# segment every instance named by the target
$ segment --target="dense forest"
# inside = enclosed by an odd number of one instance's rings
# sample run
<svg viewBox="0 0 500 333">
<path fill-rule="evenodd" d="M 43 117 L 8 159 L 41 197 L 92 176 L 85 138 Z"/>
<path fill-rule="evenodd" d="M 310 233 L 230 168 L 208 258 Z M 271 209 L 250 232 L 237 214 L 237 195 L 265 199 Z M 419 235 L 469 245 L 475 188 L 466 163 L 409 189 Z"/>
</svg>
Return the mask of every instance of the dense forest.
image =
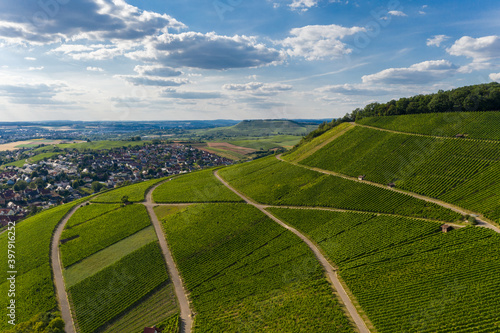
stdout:
<svg viewBox="0 0 500 333">
<path fill-rule="evenodd" d="M 434 94 L 418 95 L 407 98 L 402 98 L 384 103 L 373 102 L 367 105 L 363 108 L 358 108 L 347 114 L 344 117 L 335 119 L 330 122 L 324 122 L 318 128 L 307 135 L 298 145 L 304 142 L 307 142 L 336 126 L 345 122 L 352 122 L 367 117 L 372 117 L 397 115 L 448 112 L 481 111 L 496 111 L 500 110 L 500 83 L 494 82 L 487 84 L 482 84 L 462 87 L 446 91 L 441 90 Z"/>
</svg>

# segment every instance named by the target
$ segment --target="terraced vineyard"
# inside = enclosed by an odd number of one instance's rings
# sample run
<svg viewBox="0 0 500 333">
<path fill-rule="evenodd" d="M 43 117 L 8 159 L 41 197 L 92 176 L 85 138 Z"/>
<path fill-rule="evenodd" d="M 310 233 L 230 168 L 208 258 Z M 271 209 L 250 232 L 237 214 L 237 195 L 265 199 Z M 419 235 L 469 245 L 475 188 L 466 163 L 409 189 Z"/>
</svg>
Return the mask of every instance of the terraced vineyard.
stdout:
<svg viewBox="0 0 500 333">
<path fill-rule="evenodd" d="M 73 305 L 78 331 L 82 333 L 91 333 L 132 306 L 167 281 L 166 269 L 163 257 L 159 247 L 156 242 L 152 242 L 126 256 L 111 266 L 69 288 L 69 294 Z"/>
<path fill-rule="evenodd" d="M 443 139 L 391 133 L 367 128 L 358 127 L 343 135 L 300 163 L 353 176 L 364 175 L 366 180 L 386 184 L 394 182 L 397 187 L 428 196 L 445 200 L 454 203 L 460 203 L 463 207 L 484 213 L 494 219 L 499 217 L 492 206 L 500 199 L 500 193 L 488 186 L 495 174 L 497 175 L 500 162 L 500 142 L 490 142 L 471 140 Z M 485 207 L 468 203 L 485 200 L 483 188 L 493 189 L 486 198 L 490 204 Z"/>
<path fill-rule="evenodd" d="M 497 332 L 499 325 L 497 311 L 500 301 L 496 294 L 500 287 L 500 282 L 497 277 L 500 272 L 500 235 L 486 229 L 469 227 L 446 233 L 439 232 L 436 223 L 384 217 L 354 219 L 352 214 L 322 211 L 279 209 L 272 208 L 272 212 L 286 222 L 309 235 L 339 267 L 340 274 L 374 325 L 378 332 Z"/>
<path fill-rule="evenodd" d="M 53 310 L 57 305 L 56 298 L 52 281 L 52 273 L 50 263 L 50 246 L 53 231 L 61 219 L 76 205 L 80 204 L 84 199 L 44 211 L 19 223 L 16 228 L 15 241 L 15 248 L 10 249 L 15 252 L 16 288 L 16 322 L 20 323 L 28 320 L 37 314 Z M 3 267 L 7 268 L 8 241 L 13 236 L 6 232 L 0 235 L 0 245 L 4 250 L 1 255 Z M 9 285 L 7 278 L 7 269 L 1 273 L 2 281 L 0 285 L 0 290 L 3 300 L 7 300 Z M 1 307 L 0 313 L 4 319 L 0 321 L 0 331 L 12 327 L 7 322 L 7 305 Z"/>
<path fill-rule="evenodd" d="M 447 221 L 453 221 L 460 218 L 459 214 L 434 204 L 419 200 L 407 195 L 333 176 L 323 174 L 279 161 L 272 157 L 250 163 L 246 163 L 223 169 L 218 173 L 226 180 L 238 189 L 258 202 L 274 205 L 311 206 L 333 207 L 343 209 L 396 214 L 408 216 L 432 218 Z"/>
<path fill-rule="evenodd" d="M 153 194 L 154 201 L 160 203 L 198 202 L 241 202 L 241 199 L 217 180 L 213 174 L 213 169 L 209 169 L 192 173 L 179 177 L 173 178 L 156 188 Z"/>
<path fill-rule="evenodd" d="M 117 210 L 112 214 L 101 215 L 91 219 L 83 224 L 79 224 L 74 227 L 66 228 L 62 234 L 61 255 L 63 266 L 67 267 L 129 236 L 150 225 L 150 220 L 145 207 L 141 205 L 130 205 Z M 102 210 L 96 209 L 95 213 L 100 214 Z M 68 223 L 73 225 L 72 218 Z M 80 220 L 78 215 L 76 219 Z"/>
<path fill-rule="evenodd" d="M 301 240 L 272 221 L 259 211 L 251 206 L 243 204 L 206 204 L 190 206 L 184 211 L 167 217 L 163 224 L 169 244 L 193 303 L 193 309 L 196 313 L 194 332 L 232 332 L 241 331 L 258 332 L 262 331 L 279 332 L 305 331 L 324 332 L 353 332 L 352 328 L 335 298 L 319 264 L 310 250 Z"/>
<path fill-rule="evenodd" d="M 360 124 L 386 129 L 404 132 L 436 136 L 454 137 L 458 134 L 465 134 L 469 138 L 492 140 L 500 140 L 500 112 L 496 111 L 490 111 L 488 112 L 451 112 L 416 114 L 397 116 L 373 117 L 364 118 L 356 122 Z"/>
<path fill-rule="evenodd" d="M 155 179 L 127 186 L 111 191 L 107 192 L 95 197 L 91 202 L 100 203 L 122 203 L 122 196 L 128 196 L 128 200 L 131 202 L 140 202 L 145 200 L 145 194 L 148 189 L 167 178 L 160 179 Z"/>
</svg>

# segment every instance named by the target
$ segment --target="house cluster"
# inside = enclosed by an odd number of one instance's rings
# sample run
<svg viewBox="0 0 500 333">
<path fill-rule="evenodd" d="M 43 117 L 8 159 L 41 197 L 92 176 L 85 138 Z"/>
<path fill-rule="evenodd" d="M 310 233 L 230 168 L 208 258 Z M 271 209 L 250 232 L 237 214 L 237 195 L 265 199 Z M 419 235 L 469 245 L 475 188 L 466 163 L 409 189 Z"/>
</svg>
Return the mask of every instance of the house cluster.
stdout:
<svg viewBox="0 0 500 333">
<path fill-rule="evenodd" d="M 189 172 L 201 168 L 232 164 L 231 161 L 208 152 L 202 151 L 183 144 L 150 144 L 142 146 L 117 148 L 109 150 L 78 151 L 77 149 L 62 151 L 45 160 L 34 163 L 26 163 L 23 167 L 9 166 L 0 171 L 0 223 L 5 226 L 10 221 L 18 220 L 26 216 L 33 207 L 44 209 L 80 198 L 94 192 L 98 182 L 98 188 L 112 188 L 142 181 L 148 179 Z"/>
</svg>

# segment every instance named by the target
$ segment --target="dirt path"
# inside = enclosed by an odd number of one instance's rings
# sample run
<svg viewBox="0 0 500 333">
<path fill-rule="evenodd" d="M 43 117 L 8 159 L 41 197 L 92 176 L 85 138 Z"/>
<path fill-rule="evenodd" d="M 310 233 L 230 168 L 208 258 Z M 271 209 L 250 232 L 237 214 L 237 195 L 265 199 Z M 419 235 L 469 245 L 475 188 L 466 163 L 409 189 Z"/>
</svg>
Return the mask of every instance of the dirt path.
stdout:
<svg viewBox="0 0 500 333">
<path fill-rule="evenodd" d="M 162 184 L 162 182 L 149 189 L 146 198 L 146 202 L 141 203 L 146 207 L 152 222 L 169 271 L 170 276 L 174 285 L 175 292 L 177 297 L 180 309 L 180 315 L 181 323 L 180 332 L 185 333 L 191 332 L 193 323 L 192 314 L 189 304 L 188 297 L 178 270 L 172 256 L 166 241 L 166 238 L 160 223 L 155 213 L 153 208 L 160 204 L 155 204 L 152 198 L 152 194 L 155 188 Z"/>
<path fill-rule="evenodd" d="M 473 214 L 477 216 L 477 226 L 487 228 L 492 230 L 500 234 L 500 229 L 494 225 L 488 222 L 485 217 L 478 213 L 469 211 L 462 208 L 446 202 L 436 199 L 424 196 L 416 193 L 395 188 L 392 188 L 382 184 L 369 181 L 365 180 L 359 180 L 358 178 L 327 170 L 322 169 L 299 164 L 295 162 L 286 161 L 282 159 L 281 154 L 276 156 L 277 159 L 285 163 L 289 163 L 293 165 L 318 172 L 329 175 L 331 175 L 349 180 L 367 184 L 375 186 L 400 193 L 409 195 L 418 199 L 437 204 L 438 205 L 452 210 L 462 215 Z"/>
<path fill-rule="evenodd" d="M 51 246 L 51 261 L 55 286 L 59 305 L 61 312 L 61 316 L 65 323 L 65 333 L 76 333 L 74 325 L 68 298 L 66 292 L 64 280 L 62 272 L 62 267 L 60 257 L 59 244 L 62 233 L 66 224 L 71 217 L 81 205 L 81 203 L 72 208 L 69 212 L 58 225 L 54 234 L 53 234 Z"/>
<path fill-rule="evenodd" d="M 362 333 L 368 333 L 370 332 L 351 300 L 347 294 L 338 278 L 334 269 L 332 266 L 315 245 L 306 237 L 297 230 L 289 226 L 264 209 L 268 206 L 257 203 L 240 193 L 219 176 L 217 171 L 213 172 L 217 178 L 228 188 L 240 197 L 246 202 L 254 206 L 284 228 L 291 231 L 305 242 L 313 252 L 325 270 L 327 275 L 332 283 L 334 289 L 338 293 L 348 312 L 358 329 Z"/>
</svg>

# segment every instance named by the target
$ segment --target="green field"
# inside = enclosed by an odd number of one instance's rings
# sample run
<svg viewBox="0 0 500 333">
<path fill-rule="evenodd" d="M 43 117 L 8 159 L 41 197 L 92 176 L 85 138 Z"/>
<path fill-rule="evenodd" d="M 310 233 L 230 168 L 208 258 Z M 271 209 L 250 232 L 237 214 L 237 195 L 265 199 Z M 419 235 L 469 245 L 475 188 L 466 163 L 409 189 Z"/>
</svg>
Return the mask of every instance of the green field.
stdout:
<svg viewBox="0 0 500 333">
<path fill-rule="evenodd" d="M 27 321 L 39 313 L 50 311 L 57 305 L 52 278 L 52 272 L 50 264 L 50 246 L 53 231 L 59 222 L 72 207 L 87 199 L 82 199 L 71 203 L 56 207 L 42 212 L 21 222 L 16 228 L 15 245 L 11 250 L 15 252 L 16 288 L 16 323 Z M 7 268 L 8 240 L 14 236 L 4 232 L 0 237 L 0 245 L 4 250 L 1 255 L 2 261 Z M 7 310 L 6 305 L 1 308 L 0 313 L 4 319 L 0 321 L 0 330 L 11 328 L 6 319 Z M 7 300 L 9 286 L 7 282 L 2 282 L 0 288 L 2 299 Z M 6 281 L 7 271 L 13 269 L 5 269 L 1 274 L 2 281 Z"/>
<path fill-rule="evenodd" d="M 102 215 L 87 222 L 63 231 L 60 248 L 61 254 L 61 260 L 64 267 L 68 267 L 93 254 L 145 228 L 150 225 L 150 220 L 146 208 L 142 205 L 130 205 L 115 211 L 113 214 Z"/>
<path fill-rule="evenodd" d="M 319 206 L 362 211 L 396 214 L 400 215 L 431 218 L 446 221 L 453 221 L 460 218 L 460 214 L 431 203 L 403 194 L 377 187 L 333 176 L 327 175 L 279 161 L 273 157 L 266 158 L 229 167 L 221 170 L 220 175 L 237 189 L 260 203 L 275 205 L 308 206 Z"/>
<path fill-rule="evenodd" d="M 153 201 L 160 203 L 171 203 L 194 202 L 239 202 L 243 201 L 242 199 L 224 186 L 221 182 L 217 180 L 213 174 L 214 169 L 208 169 L 187 174 L 180 177 L 173 178 L 157 187 L 153 193 Z"/>
<path fill-rule="evenodd" d="M 65 227 L 66 229 L 70 229 L 75 226 L 79 225 L 92 220 L 101 216 L 112 212 L 120 208 L 122 206 L 119 204 L 91 204 L 89 205 L 82 205 L 71 217 L 68 221 Z"/>
<path fill-rule="evenodd" d="M 341 276 L 379 332 L 498 332 L 498 309 L 500 301 L 496 294 L 500 286 L 500 282 L 497 277 L 500 272 L 500 236 L 488 229 L 469 227 L 446 233 L 439 232 L 434 222 L 414 221 L 409 219 L 385 218 L 378 221 L 374 218 L 357 224 L 352 222 L 352 216 L 344 213 L 281 209 L 270 209 L 274 214 L 311 237 L 339 267 Z"/>
<path fill-rule="evenodd" d="M 488 112 L 452 112 L 425 114 L 416 114 L 397 116 L 373 117 L 364 118 L 356 122 L 361 124 L 371 126 L 409 133 L 413 133 L 437 136 L 453 137 L 459 134 L 465 134 L 469 138 L 492 140 L 500 140 L 500 112 L 496 111 L 490 111 Z"/>
<path fill-rule="evenodd" d="M 289 153 L 283 155 L 283 159 L 289 161 L 299 161 L 308 156 L 320 145 L 323 144 L 335 136 L 340 134 L 347 130 L 354 128 L 351 124 L 347 123 L 342 123 L 324 134 L 317 137 L 306 143 L 302 144 Z"/>
<path fill-rule="evenodd" d="M 397 187 L 431 197 L 442 199 L 453 203 L 457 202 L 469 209 L 475 209 L 479 212 L 489 215 L 494 219 L 500 218 L 500 211 L 495 214 L 493 205 L 500 200 L 500 192 L 488 186 L 497 175 L 500 164 L 500 142 L 491 142 L 445 138 L 434 138 L 386 132 L 367 128 L 357 127 L 333 141 L 300 163 L 306 165 L 345 174 L 352 176 L 365 175 L 365 179 L 383 184 L 395 183 Z M 468 204 L 469 201 L 476 201 L 486 187 L 492 190 L 487 198 L 490 203 L 488 207 L 483 208 L 475 204 Z M 478 200 L 485 200 L 484 196 Z M 462 187 L 467 187 L 467 191 Z"/>
<path fill-rule="evenodd" d="M 127 186 L 122 187 L 112 191 L 107 192 L 95 197 L 91 202 L 102 203 L 122 203 L 122 196 L 128 196 L 128 200 L 131 202 L 140 202 L 145 200 L 145 194 L 148 189 L 167 178 L 163 178 L 157 179 L 150 180 Z"/>
<path fill-rule="evenodd" d="M 157 240 L 153 226 L 149 226 L 126 238 L 92 255 L 71 266 L 67 269 L 63 271 L 65 280 L 66 287 L 68 288 L 93 275 L 103 269 L 111 265 L 125 256 L 131 253 L 145 245 L 153 241 Z"/>
<path fill-rule="evenodd" d="M 282 147 L 289 148 L 295 145 L 301 140 L 301 136 L 287 135 L 277 135 L 273 136 L 266 137 L 244 138 L 236 138 L 233 140 L 227 141 L 233 145 L 250 148 L 257 150 L 265 150 Z"/>
<path fill-rule="evenodd" d="M 54 151 L 55 148 L 62 149 L 74 149 L 83 150 L 87 149 L 94 150 L 104 150 L 132 146 L 141 146 L 150 143 L 149 141 L 115 141 L 106 140 L 102 141 L 98 141 L 78 143 L 74 143 L 60 144 L 41 147 L 33 151 L 38 152 L 49 152 Z"/>
<path fill-rule="evenodd" d="M 294 331 L 323 332 L 353 332 L 353 329 L 334 296 L 320 265 L 309 248 L 296 236 L 272 221 L 254 207 L 244 204 L 204 204 L 191 206 L 184 211 L 168 217 L 163 224 L 168 242 L 189 294 L 196 316 L 194 332 L 262 332 L 290 332 Z"/>
<path fill-rule="evenodd" d="M 79 333 L 88 333 L 93 332 L 111 320 L 160 287 L 168 278 L 164 259 L 157 242 L 151 242 L 123 258 L 114 264 L 69 288 L 69 294 L 73 307 L 75 322 Z"/>
</svg>

